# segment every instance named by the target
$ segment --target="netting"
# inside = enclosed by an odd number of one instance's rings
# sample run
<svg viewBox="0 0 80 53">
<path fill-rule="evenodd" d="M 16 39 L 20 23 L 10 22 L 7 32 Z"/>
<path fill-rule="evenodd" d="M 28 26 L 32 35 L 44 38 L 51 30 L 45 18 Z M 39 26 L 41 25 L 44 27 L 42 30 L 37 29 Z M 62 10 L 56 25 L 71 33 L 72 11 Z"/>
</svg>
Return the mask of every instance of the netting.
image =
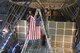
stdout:
<svg viewBox="0 0 80 53">
<path fill-rule="evenodd" d="M 75 32 L 76 30 L 75 26 L 75 22 L 57 22 L 51 21 L 53 22 L 48 21 L 48 33 L 51 38 L 51 43 L 55 53 L 73 53 L 73 47 L 74 41 L 73 40 L 75 36 Z"/>
</svg>

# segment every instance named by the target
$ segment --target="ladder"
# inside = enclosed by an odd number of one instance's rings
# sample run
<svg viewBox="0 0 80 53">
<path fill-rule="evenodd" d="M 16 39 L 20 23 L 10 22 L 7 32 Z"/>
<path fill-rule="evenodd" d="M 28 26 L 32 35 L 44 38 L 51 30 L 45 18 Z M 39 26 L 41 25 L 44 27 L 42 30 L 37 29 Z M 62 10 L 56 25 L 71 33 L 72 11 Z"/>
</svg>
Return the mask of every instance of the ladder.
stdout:
<svg viewBox="0 0 80 53">
<path fill-rule="evenodd" d="M 51 47 L 49 39 L 48 40 L 47 34 L 44 26 L 44 21 L 43 21 L 42 15 L 40 9 L 37 9 L 35 13 L 34 18 L 36 18 L 37 15 L 38 15 L 38 12 L 41 18 L 41 27 L 42 27 L 42 30 L 43 32 L 46 35 L 46 42 L 47 42 L 47 46 L 46 47 L 37 47 L 37 48 L 34 48 L 33 46 L 29 46 L 29 40 L 28 39 L 26 39 L 25 43 L 22 50 L 21 53 L 53 53 L 53 51 Z M 43 50 L 43 51 L 42 50 Z M 42 52 L 41 51 L 42 51 Z"/>
</svg>

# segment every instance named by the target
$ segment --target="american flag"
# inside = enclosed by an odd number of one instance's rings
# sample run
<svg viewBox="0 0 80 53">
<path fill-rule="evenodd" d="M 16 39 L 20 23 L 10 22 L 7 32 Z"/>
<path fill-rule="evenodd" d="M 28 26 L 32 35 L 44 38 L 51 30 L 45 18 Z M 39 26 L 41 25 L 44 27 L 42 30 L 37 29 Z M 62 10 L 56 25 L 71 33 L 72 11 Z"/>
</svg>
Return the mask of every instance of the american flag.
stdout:
<svg viewBox="0 0 80 53">
<path fill-rule="evenodd" d="M 40 26 L 36 26 L 36 22 L 34 17 L 32 16 L 30 16 L 30 21 L 29 26 L 27 39 L 30 40 L 34 40 L 42 38 L 41 37 L 41 27 Z"/>
</svg>

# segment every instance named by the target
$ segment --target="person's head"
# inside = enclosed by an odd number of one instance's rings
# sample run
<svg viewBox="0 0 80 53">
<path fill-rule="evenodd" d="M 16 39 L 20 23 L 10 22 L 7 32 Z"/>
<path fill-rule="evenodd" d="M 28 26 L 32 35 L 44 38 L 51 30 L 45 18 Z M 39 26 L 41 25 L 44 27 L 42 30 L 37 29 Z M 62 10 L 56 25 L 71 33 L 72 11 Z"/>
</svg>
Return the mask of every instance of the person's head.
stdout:
<svg viewBox="0 0 80 53">
<path fill-rule="evenodd" d="M 22 49 L 24 45 L 20 45 L 21 50 Z"/>
<path fill-rule="evenodd" d="M 42 39 L 46 39 L 46 35 L 44 33 L 42 36 Z"/>
<path fill-rule="evenodd" d="M 25 43 L 20 43 L 20 48 L 23 48 L 24 44 Z"/>
<path fill-rule="evenodd" d="M 32 11 L 30 9 L 28 13 L 31 14 L 32 14 Z"/>
</svg>

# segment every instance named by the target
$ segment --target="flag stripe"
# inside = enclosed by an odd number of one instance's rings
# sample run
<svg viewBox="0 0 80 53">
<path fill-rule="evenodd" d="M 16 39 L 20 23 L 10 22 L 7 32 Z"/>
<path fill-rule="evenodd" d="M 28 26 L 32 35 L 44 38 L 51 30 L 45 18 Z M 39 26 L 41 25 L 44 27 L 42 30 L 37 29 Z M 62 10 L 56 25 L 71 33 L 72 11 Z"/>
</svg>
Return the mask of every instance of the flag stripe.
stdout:
<svg viewBox="0 0 80 53">
<path fill-rule="evenodd" d="M 34 40 L 42 38 L 41 37 L 41 30 L 40 26 L 36 26 L 35 23 L 36 22 L 33 16 L 30 16 L 30 20 L 28 33 L 27 39 L 30 40 Z"/>
</svg>

